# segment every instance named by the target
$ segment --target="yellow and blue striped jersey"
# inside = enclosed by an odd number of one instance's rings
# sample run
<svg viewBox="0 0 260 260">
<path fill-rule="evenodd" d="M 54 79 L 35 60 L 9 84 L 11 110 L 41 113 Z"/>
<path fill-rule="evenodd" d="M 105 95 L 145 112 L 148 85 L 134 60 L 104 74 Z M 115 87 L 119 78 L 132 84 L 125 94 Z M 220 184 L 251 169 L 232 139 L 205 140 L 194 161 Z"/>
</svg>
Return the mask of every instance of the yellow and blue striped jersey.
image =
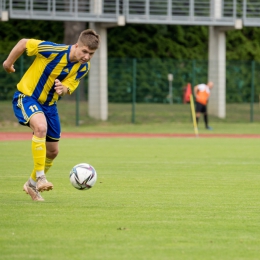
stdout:
<svg viewBox="0 0 260 260">
<path fill-rule="evenodd" d="M 55 91 L 55 86 L 54 82 L 56 78 L 61 81 L 63 85 L 68 88 L 70 95 L 77 87 L 81 79 L 86 76 L 90 68 L 90 62 L 83 64 L 76 62 L 70 62 L 69 57 L 71 45 L 59 44 L 33 39 L 29 39 L 26 44 L 27 56 L 36 56 L 33 62 L 17 85 L 18 90 L 27 96 L 31 96 L 38 100 L 41 104 L 48 105 L 54 105 L 60 97 Z"/>
</svg>

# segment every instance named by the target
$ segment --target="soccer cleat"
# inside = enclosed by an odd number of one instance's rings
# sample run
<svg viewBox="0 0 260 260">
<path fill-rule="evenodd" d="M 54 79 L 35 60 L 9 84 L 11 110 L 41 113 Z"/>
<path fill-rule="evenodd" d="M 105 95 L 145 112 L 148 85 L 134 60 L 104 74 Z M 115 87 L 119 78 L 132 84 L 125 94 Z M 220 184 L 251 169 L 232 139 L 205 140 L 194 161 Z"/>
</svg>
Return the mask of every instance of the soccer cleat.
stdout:
<svg viewBox="0 0 260 260">
<path fill-rule="evenodd" d="M 30 182 L 30 180 L 29 180 L 24 184 L 23 189 L 24 191 L 31 196 L 32 200 L 37 201 L 44 201 L 43 197 L 42 197 L 38 191 L 35 186 L 33 186 Z"/>
<path fill-rule="evenodd" d="M 39 192 L 48 191 L 53 189 L 53 184 L 50 182 L 48 182 L 45 175 L 41 175 L 43 176 L 37 177 L 36 182 L 37 180 L 36 188 Z"/>
<path fill-rule="evenodd" d="M 213 128 L 209 126 L 207 126 L 206 129 L 209 130 L 213 130 Z"/>
</svg>

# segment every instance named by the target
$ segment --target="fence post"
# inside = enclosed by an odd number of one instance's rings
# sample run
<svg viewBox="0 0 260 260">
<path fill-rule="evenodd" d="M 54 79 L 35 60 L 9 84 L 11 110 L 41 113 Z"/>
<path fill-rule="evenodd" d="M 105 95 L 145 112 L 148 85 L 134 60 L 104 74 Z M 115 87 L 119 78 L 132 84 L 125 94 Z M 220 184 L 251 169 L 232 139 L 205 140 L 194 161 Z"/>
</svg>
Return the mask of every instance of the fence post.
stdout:
<svg viewBox="0 0 260 260">
<path fill-rule="evenodd" d="M 135 111 L 136 95 L 136 60 L 134 57 L 133 62 L 133 79 L 132 94 L 132 123 L 135 123 Z"/>
<path fill-rule="evenodd" d="M 173 79 L 173 74 L 169 73 L 168 75 L 169 89 L 169 103 L 172 104 L 173 102 L 173 89 L 172 85 Z"/>
<path fill-rule="evenodd" d="M 250 112 L 250 122 L 253 122 L 254 120 L 254 82 L 255 66 L 255 61 L 253 60 L 251 64 L 251 76 L 252 74 L 251 79 L 251 97 Z"/>
</svg>

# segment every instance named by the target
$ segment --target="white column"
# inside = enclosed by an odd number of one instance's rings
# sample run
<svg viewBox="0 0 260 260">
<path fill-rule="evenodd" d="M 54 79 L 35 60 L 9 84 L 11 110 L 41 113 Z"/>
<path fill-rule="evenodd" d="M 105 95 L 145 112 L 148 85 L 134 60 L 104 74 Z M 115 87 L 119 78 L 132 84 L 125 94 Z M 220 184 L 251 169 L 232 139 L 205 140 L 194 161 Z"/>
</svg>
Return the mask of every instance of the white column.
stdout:
<svg viewBox="0 0 260 260">
<path fill-rule="evenodd" d="M 213 11 L 214 9 L 214 16 L 216 19 L 220 19 L 222 15 L 222 0 L 214 0 L 213 5 L 214 7 Z"/>
<path fill-rule="evenodd" d="M 234 25 L 230 27 L 226 26 L 213 26 L 209 27 L 209 47 L 208 58 L 209 62 L 208 71 L 208 81 L 214 81 L 214 86 L 211 91 L 211 95 L 209 100 L 208 109 L 209 114 L 215 115 L 221 118 L 226 118 L 226 31 L 231 30 L 238 29 L 242 29 L 243 25 L 242 23 L 242 19 L 236 19 Z M 211 16 L 213 16 L 215 20 L 221 19 L 223 14 L 222 13 L 223 0 L 211 0 Z"/>
<path fill-rule="evenodd" d="M 217 116 L 221 118 L 226 118 L 226 38 L 225 31 L 218 30 L 218 27 L 214 27 L 210 26 L 209 29 L 209 58 L 208 77 L 208 81 L 214 81 L 214 86 L 211 92 L 208 107 L 208 113 Z"/>
<path fill-rule="evenodd" d="M 226 114 L 226 101 L 225 103 L 226 95 L 226 70 L 225 72 L 226 66 L 226 38 L 225 31 L 221 31 L 219 27 L 209 26 L 209 48 L 208 59 L 209 63 L 208 68 L 208 81 L 213 81 L 214 85 L 213 90 L 212 88 L 208 106 L 208 113 L 217 116 L 221 118 L 225 118 Z M 222 15 L 222 0 L 211 0 L 211 16 L 216 20 L 221 19 Z"/>
<path fill-rule="evenodd" d="M 89 29 L 93 29 L 100 35 L 101 41 L 100 48 L 96 52 L 91 60 L 91 66 L 89 74 L 88 97 L 88 106 L 89 116 L 96 119 L 107 120 L 108 116 L 108 101 L 107 78 L 107 29 L 103 27 L 98 23 L 90 23 Z"/>
<path fill-rule="evenodd" d="M 97 14 L 101 14 L 102 12 L 102 0 L 91 0 L 90 3 L 91 14 L 92 13 Z"/>
<path fill-rule="evenodd" d="M 107 78 L 107 29 L 103 27 L 98 23 L 91 22 L 89 28 L 95 30 L 99 34 L 101 39 L 101 43 L 99 48 L 96 52 L 91 60 L 91 66 L 89 74 L 88 95 L 88 110 L 89 116 L 98 119 L 105 121 L 108 117 L 108 101 Z M 91 0 L 90 4 L 91 12 L 98 15 L 102 13 L 102 0 Z"/>
</svg>

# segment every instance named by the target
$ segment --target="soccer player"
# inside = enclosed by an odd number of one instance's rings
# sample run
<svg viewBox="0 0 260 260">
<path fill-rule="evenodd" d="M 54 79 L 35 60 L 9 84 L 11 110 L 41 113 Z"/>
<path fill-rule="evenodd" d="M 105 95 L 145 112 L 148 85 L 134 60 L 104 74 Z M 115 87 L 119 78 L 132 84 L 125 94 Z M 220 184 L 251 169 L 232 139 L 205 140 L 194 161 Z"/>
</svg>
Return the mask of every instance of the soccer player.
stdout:
<svg viewBox="0 0 260 260">
<path fill-rule="evenodd" d="M 17 85 L 18 91 L 15 92 L 13 98 L 13 107 L 14 113 L 20 124 L 31 128 L 33 133 L 31 147 L 34 166 L 29 180 L 24 184 L 23 189 L 35 201 L 42 201 L 44 200 L 40 192 L 52 190 L 54 185 L 47 180 L 45 175 L 52 165 L 54 160 L 59 152 L 58 142 L 60 138 L 61 132 L 60 122 L 57 107 L 57 101 L 63 96 L 67 94 L 71 94 L 78 86 L 81 79 L 86 76 L 90 68 L 90 61 L 100 44 L 100 37 L 93 29 L 88 29 L 81 32 L 77 42 L 73 45 L 57 44 L 52 42 L 33 39 L 21 39 L 13 48 L 3 64 L 4 70 L 9 73 L 15 72 L 14 64 L 19 57 L 26 51 L 28 56 L 35 56 L 35 59 L 20 81 Z"/>
<path fill-rule="evenodd" d="M 202 83 L 194 87 L 194 91 L 196 103 L 196 118 L 197 124 L 198 124 L 200 116 L 200 112 L 204 114 L 204 118 L 205 128 L 209 130 L 213 130 L 212 129 L 208 124 L 207 105 L 209 99 L 210 93 L 210 91 L 213 87 L 213 82 L 210 81 L 206 84 Z"/>
</svg>

